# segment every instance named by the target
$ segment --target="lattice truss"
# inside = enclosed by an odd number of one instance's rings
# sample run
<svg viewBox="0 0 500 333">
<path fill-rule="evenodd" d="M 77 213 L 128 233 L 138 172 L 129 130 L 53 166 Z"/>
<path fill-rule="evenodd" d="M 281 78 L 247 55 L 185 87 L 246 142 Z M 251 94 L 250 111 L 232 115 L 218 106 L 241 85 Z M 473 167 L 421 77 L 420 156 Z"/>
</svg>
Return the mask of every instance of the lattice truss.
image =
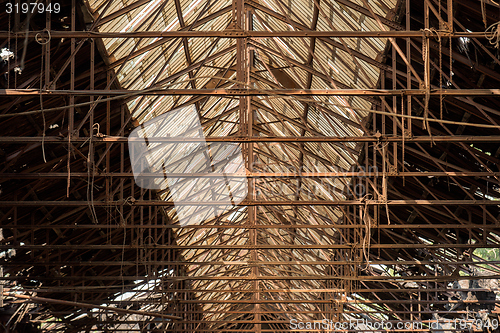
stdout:
<svg viewBox="0 0 500 333">
<path fill-rule="evenodd" d="M 442 0 L 325 0 L 303 1 L 263 0 L 206 1 L 160 0 L 75 0 L 62 6 L 61 12 L 27 16 L 1 13 L 4 68 L 0 163 L 1 250 L 4 297 L 0 323 L 13 330 L 81 332 L 290 332 L 290 322 L 341 321 L 352 319 L 424 321 L 424 327 L 439 319 L 478 318 L 488 323 L 498 319 L 497 296 L 499 269 L 499 171 L 498 50 L 486 40 L 484 30 L 497 20 L 498 3 Z M 145 191 L 134 183 L 126 143 L 131 130 L 176 108 L 195 105 L 207 142 L 235 142 L 243 151 L 249 195 L 243 202 L 218 217 L 183 226 L 179 225 L 170 189 Z"/>
</svg>

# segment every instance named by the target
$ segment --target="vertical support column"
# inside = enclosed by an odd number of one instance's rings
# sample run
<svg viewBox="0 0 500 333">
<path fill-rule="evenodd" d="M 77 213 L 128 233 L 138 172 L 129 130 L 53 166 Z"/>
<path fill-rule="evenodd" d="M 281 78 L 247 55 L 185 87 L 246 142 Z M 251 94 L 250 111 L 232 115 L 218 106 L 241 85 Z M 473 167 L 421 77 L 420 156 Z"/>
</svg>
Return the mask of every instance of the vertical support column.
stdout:
<svg viewBox="0 0 500 333">
<path fill-rule="evenodd" d="M 392 74 L 391 78 L 392 84 L 392 89 L 397 90 L 397 78 L 396 74 L 397 70 L 397 53 L 395 48 L 393 46 L 392 51 Z M 398 143 L 394 141 L 393 146 L 393 160 L 389 168 L 389 172 L 397 172 L 398 168 Z M 392 120 L 393 127 L 392 130 L 392 134 L 398 136 L 398 117 L 393 115 Z M 392 111 L 395 115 L 398 114 L 398 108 L 397 97 L 395 94 L 392 99 L 392 105 L 393 111 Z M 401 118 L 402 127 L 402 131 L 404 131 L 404 118 Z M 403 96 L 400 97 L 403 98 Z"/>
<path fill-rule="evenodd" d="M 427 118 L 428 118 L 430 98 L 430 51 L 429 47 L 430 17 L 430 10 L 429 3 L 425 1 L 424 6 L 424 26 L 425 28 L 422 37 L 422 57 L 424 64 L 424 72 L 423 89 L 425 89 L 424 111 L 423 129 L 426 129 L 429 135 L 431 135 L 431 132 Z"/>
<path fill-rule="evenodd" d="M 106 135 L 111 135 L 111 126 L 110 122 L 111 122 L 110 118 L 111 108 L 111 101 L 108 99 L 112 96 L 107 96 L 106 109 Z M 105 158 L 106 172 L 110 172 L 110 157 L 111 151 L 110 153 L 111 144 L 106 142 L 106 151 L 105 149 L 106 154 Z M 106 177 L 105 182 L 106 201 L 111 201 L 110 195 L 111 191 L 110 177 Z M 110 90 L 111 81 L 112 79 L 112 75 L 111 71 L 107 71 L 107 89 Z M 142 207 L 141 210 L 142 213 Z"/>
<path fill-rule="evenodd" d="M 71 55 L 72 55 L 70 63 L 70 90 L 75 90 L 75 47 L 76 43 L 75 38 L 71 37 Z M 74 127 L 74 96 L 72 93 L 70 96 L 70 107 L 71 105 L 69 116 L 69 130 L 68 135 L 71 139 L 75 133 L 73 133 Z M 76 1 L 72 0 L 71 15 L 71 30 L 72 32 L 76 31 Z"/>
<path fill-rule="evenodd" d="M 251 58 L 252 60 L 251 50 L 248 50 L 247 43 L 247 39 L 238 38 L 237 43 L 237 81 L 239 81 L 238 87 L 241 89 L 248 89 L 250 82 Z M 239 98 L 240 135 L 250 138 L 253 134 L 253 114 L 250 96 L 243 96 Z M 252 284 L 254 307 L 253 328 L 255 333 L 261 333 L 261 309 L 258 303 L 260 296 L 258 275 L 259 277 L 259 268 L 255 264 L 252 268 L 251 275 L 253 279 Z M 246 12 L 244 0 L 233 0 L 233 15 L 234 29 L 251 30 L 252 26 L 250 12 Z M 248 213 L 249 241 L 251 246 L 250 255 L 250 259 L 253 263 L 258 261 L 257 244 L 258 233 L 256 227 L 256 222 L 257 206 L 247 206 Z M 254 143 L 251 142 L 242 144 L 244 153 L 246 157 L 246 169 L 253 173 L 254 155 Z M 256 200 L 255 178 L 248 179 L 248 195 L 247 200 L 252 201 Z"/>
<path fill-rule="evenodd" d="M 453 22 L 454 18 L 453 9 L 453 0 L 447 0 L 447 4 L 448 20 L 448 27 L 450 32 L 454 31 L 453 30 Z"/>
<path fill-rule="evenodd" d="M 21 11 L 17 10 L 13 12 L 14 16 L 14 32 L 19 32 L 20 30 L 20 26 L 21 22 L 20 19 Z M 16 8 L 21 8 L 21 0 L 16 0 L 15 3 Z"/>
<path fill-rule="evenodd" d="M 387 200 L 387 178 L 386 151 L 385 145 L 381 145 L 382 148 L 378 150 L 380 152 L 382 161 L 381 160 L 382 170 L 382 198 L 379 198 L 379 200 Z M 381 115 L 382 120 L 381 121 L 382 135 L 386 135 L 386 115 Z M 386 72 L 382 69 L 381 76 L 381 89 L 385 89 Z M 386 104 L 385 101 L 385 97 L 381 96 L 382 105 Z"/>
<path fill-rule="evenodd" d="M 405 20 L 406 30 L 409 31 L 411 30 L 411 13 L 410 15 L 411 7 L 411 1 L 407 0 L 405 6 Z M 412 122 L 411 118 L 407 118 L 407 126 L 406 132 L 403 125 L 403 140 L 407 137 L 411 137 L 412 129 Z M 406 56 L 408 60 L 411 64 L 411 38 L 406 38 Z M 412 73 L 408 65 L 407 68 L 407 89 L 412 89 Z M 406 112 L 407 115 L 411 115 L 412 101 L 412 97 L 407 95 Z M 412 321 L 417 320 L 414 313 L 415 310 L 414 306 L 414 302 L 410 302 L 410 320 Z M 402 168 L 404 173 L 404 158 L 405 160 L 404 151 L 404 145 L 403 147 L 403 153 L 402 160 L 403 164 Z M 414 295 L 410 294 L 410 300 L 413 300 Z M 418 298 L 422 297 L 421 296 L 419 291 Z M 419 311 L 421 310 L 419 307 Z"/>
<path fill-rule="evenodd" d="M 237 71 L 236 75 L 238 83 L 237 87 L 241 89 L 245 89 L 243 82 L 246 82 L 246 69 L 247 65 L 246 58 L 246 41 L 242 38 L 238 38 L 236 42 L 237 50 Z M 240 30 L 244 28 L 245 26 L 244 0 L 233 0 L 233 21 L 234 29 Z M 247 122 L 247 112 L 248 112 L 246 103 L 247 99 L 244 95 L 239 98 L 239 106 L 240 128 L 239 127 L 240 136 L 248 135 Z"/>
<path fill-rule="evenodd" d="M 358 206 L 354 205 L 350 207 L 352 207 L 352 214 L 350 208 L 347 216 L 353 216 L 349 221 L 351 228 L 349 234 L 348 243 L 351 247 L 350 252 L 350 258 L 355 264 L 349 266 L 347 273 L 347 277 L 344 284 L 345 296 L 341 299 L 347 299 L 347 297 L 352 297 L 353 283 L 355 283 L 360 269 L 360 264 L 362 256 L 361 249 L 356 249 L 356 244 L 361 244 L 362 240 L 361 229 L 355 225 L 362 223 L 358 219 Z M 344 311 L 345 302 L 340 302 L 342 303 L 337 303 L 338 308 L 337 311 L 338 316 L 341 315 L 340 311 Z M 355 198 L 354 194 L 352 194 L 352 198 Z"/>
<path fill-rule="evenodd" d="M 69 99 L 70 107 L 69 111 L 68 130 L 68 144 L 67 169 L 68 173 L 67 182 L 67 197 L 69 197 L 70 191 L 70 181 L 71 183 L 70 175 L 71 153 L 71 141 L 73 137 L 74 133 L 74 95 L 70 93 Z M 70 90 L 74 91 L 75 87 L 75 53 L 74 55 L 75 47 L 75 40 L 72 36 L 71 41 L 71 49 L 70 72 Z M 76 1 L 72 0 L 71 11 L 71 30 L 73 33 L 76 29 Z"/>
<path fill-rule="evenodd" d="M 51 42 L 49 38 L 46 43 L 43 46 L 45 53 L 45 62 L 44 66 L 45 76 L 45 88 L 46 90 L 49 86 L 50 80 L 50 48 Z M 46 27 L 47 31 L 51 31 L 51 12 L 47 11 L 46 14 Z"/>
<path fill-rule="evenodd" d="M 92 103 L 89 109 L 90 113 L 89 120 L 89 134 L 90 139 L 89 142 L 89 161 L 87 161 L 87 167 L 90 173 L 94 174 L 94 154 L 93 139 L 92 141 L 93 135 L 94 113 L 94 107 Z M 95 39 L 90 39 L 91 44 L 90 53 L 90 85 L 89 87 L 92 92 L 95 88 Z M 90 102 L 93 103 L 94 101 L 94 97 L 92 94 L 90 97 Z"/>
<path fill-rule="evenodd" d="M 411 0 L 406 0 L 406 29 L 407 31 L 411 30 L 411 18 L 410 14 L 411 4 Z M 411 38 L 406 38 L 406 56 L 408 60 L 411 64 Z M 412 74 L 409 66 L 407 66 L 407 89 L 412 89 Z M 410 137 L 412 132 L 412 122 L 411 118 L 407 118 L 407 133 L 403 133 L 404 136 Z M 407 98 L 407 115 L 411 116 L 411 104 L 412 100 L 410 95 Z"/>
<path fill-rule="evenodd" d="M 429 67 L 428 63 L 429 59 L 429 47 L 428 49 L 429 44 L 428 43 L 429 39 L 426 33 L 425 36 L 423 40 L 423 42 L 425 46 L 425 50 L 427 51 L 424 55 L 424 71 L 425 69 L 424 76 L 424 81 L 427 89 L 428 87 L 430 75 Z M 428 2 L 424 2 L 424 25 L 426 31 L 430 28 L 430 8 Z"/>
</svg>

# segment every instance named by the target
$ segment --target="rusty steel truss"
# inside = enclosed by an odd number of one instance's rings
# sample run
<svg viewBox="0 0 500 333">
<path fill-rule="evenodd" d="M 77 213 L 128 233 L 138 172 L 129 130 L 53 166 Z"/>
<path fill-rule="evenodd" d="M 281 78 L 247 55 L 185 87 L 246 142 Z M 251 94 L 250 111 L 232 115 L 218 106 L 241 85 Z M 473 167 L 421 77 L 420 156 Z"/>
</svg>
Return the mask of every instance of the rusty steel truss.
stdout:
<svg viewBox="0 0 500 333">
<path fill-rule="evenodd" d="M 497 34 L 500 6 L 493 0 L 223 0 L 147 0 L 70 0 L 61 5 L 61 12 L 0 12 L 0 47 L 3 59 L 0 95 L 0 329 L 10 332 L 296 332 L 290 321 L 335 323 L 356 320 L 415 323 L 422 327 L 400 327 L 391 331 L 463 331 L 463 327 L 432 326 L 437 323 L 462 321 L 478 332 L 500 331 L 491 324 L 500 319 L 500 166 L 500 61 Z M 170 190 L 146 190 L 135 184 L 127 144 L 130 131 L 146 121 L 181 106 L 195 105 L 207 143 L 237 143 L 243 153 L 246 172 L 226 175 L 247 181 L 248 193 L 244 201 L 218 217 L 180 226 L 174 206 L 192 203 L 173 202 Z M 193 173 L 169 175 L 188 179 L 219 176 Z M 198 142 L 166 137 L 156 142 Z M 324 332 L 324 328 L 311 328 L 307 332 Z M 196 202 L 207 207 L 218 203 Z M 478 327 L 478 320 L 490 326 Z"/>
</svg>

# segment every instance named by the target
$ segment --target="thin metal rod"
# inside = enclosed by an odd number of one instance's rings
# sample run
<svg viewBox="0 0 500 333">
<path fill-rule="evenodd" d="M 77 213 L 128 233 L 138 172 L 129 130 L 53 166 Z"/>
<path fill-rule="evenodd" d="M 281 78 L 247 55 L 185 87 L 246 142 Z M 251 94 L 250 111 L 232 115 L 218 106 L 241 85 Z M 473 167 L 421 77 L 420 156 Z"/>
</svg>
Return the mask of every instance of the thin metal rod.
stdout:
<svg viewBox="0 0 500 333">
<path fill-rule="evenodd" d="M 393 206 L 409 205 L 436 206 L 458 205 L 462 206 L 465 205 L 480 206 L 478 205 L 499 206 L 500 202 L 493 200 L 389 200 L 385 201 L 377 200 L 358 200 L 332 201 L 328 200 L 322 201 L 306 201 L 295 200 L 291 201 L 244 201 L 239 204 L 240 207 L 247 206 L 362 206 L 366 205 L 371 206 L 388 205 Z M 132 206 L 194 206 L 233 206 L 230 201 L 208 202 L 176 202 L 157 200 L 136 200 L 134 201 L 93 201 L 91 205 L 96 206 L 112 207 L 126 204 Z M 10 207 L 17 206 L 23 207 L 52 206 L 69 207 L 88 206 L 90 202 L 84 201 L 53 201 L 46 200 L 42 201 L 0 201 L 0 207 Z"/>
<path fill-rule="evenodd" d="M 97 225 L 89 224 L 67 225 L 61 225 L 16 225 L 17 229 L 63 229 L 139 229 L 143 228 L 154 229 L 175 229 L 179 228 L 188 229 L 248 229 L 248 225 L 186 225 L 182 226 L 175 224 L 165 224 L 155 225 L 151 224 L 137 225 L 130 224 L 124 225 Z M 486 225 L 460 224 L 383 224 L 379 224 L 376 229 L 435 229 L 440 228 L 459 229 L 470 230 L 468 229 L 488 230 L 500 228 L 500 226 L 492 224 Z M 353 229 L 366 228 L 365 224 L 336 224 L 312 225 L 308 224 L 278 225 L 269 225 L 256 225 L 251 227 L 258 229 Z M 3 228 L 12 227 L 12 225 L 3 224 Z"/>
<path fill-rule="evenodd" d="M 15 249 L 26 250 L 30 249 L 35 250 L 63 249 L 68 250 L 119 250 L 123 249 L 123 245 L 105 245 L 90 244 L 86 245 L 0 245 L 0 249 L 5 250 Z M 194 249 L 202 249 L 214 251 L 225 249 L 236 249 L 241 250 L 250 249 L 254 249 L 256 245 L 193 245 L 189 244 L 185 245 L 160 245 L 152 244 L 136 245 L 128 244 L 127 249 Z M 310 244 L 306 245 L 290 244 L 280 244 L 276 245 L 260 244 L 257 247 L 262 250 L 266 249 L 270 250 L 285 249 L 303 250 L 320 249 L 362 249 L 364 244 L 354 244 Z M 382 244 L 379 243 L 370 245 L 372 249 L 443 249 L 443 244 L 423 244 L 419 243 L 401 244 Z M 500 244 L 491 243 L 485 244 L 446 244 L 451 248 L 467 249 L 490 248 L 500 248 Z M 0 277 L 0 279 L 16 279 L 20 277 L 12 276 L 10 277 Z M 492 278 L 496 276 L 483 276 L 479 278 Z M 292 278 L 289 276 L 283 276 L 282 279 Z M 322 279 L 322 276 L 316 276 L 315 279 Z M 237 280 L 244 277 L 232 277 Z M 220 279 L 225 279 L 226 277 L 219 276 Z M 112 279 L 111 275 L 105 277 Z M 73 277 L 77 279 L 82 277 Z M 95 277 L 99 279 L 104 277 Z M 126 277 L 131 279 L 134 277 Z"/>
<path fill-rule="evenodd" d="M 48 298 L 25 295 L 7 292 L 3 292 L 3 296 L 12 297 L 28 300 L 37 303 L 48 303 L 55 304 L 72 306 L 84 308 L 96 308 L 108 311 L 112 311 L 117 313 L 126 314 L 134 314 L 168 319 L 173 320 L 181 320 L 184 318 L 176 316 L 167 315 L 160 313 L 148 312 L 144 311 L 124 309 L 93 304 L 78 302 L 67 301 Z"/>
<path fill-rule="evenodd" d="M 411 177 L 433 177 L 448 176 L 471 177 L 481 177 L 483 176 L 500 177 L 500 172 L 437 171 L 411 172 L 401 172 L 397 173 L 383 172 L 379 172 L 374 169 L 373 171 L 347 172 L 308 172 L 298 173 L 296 172 L 282 173 L 277 172 L 273 173 L 248 173 L 244 174 L 232 173 L 168 173 L 166 177 L 183 179 L 194 178 L 214 178 L 229 177 L 232 179 L 239 178 L 237 179 L 245 178 L 249 179 L 254 178 L 260 179 L 267 178 L 321 178 L 344 177 L 360 177 L 364 178 L 377 177 L 400 177 L 404 176 Z M 67 177 L 69 173 L 57 172 L 50 172 L 46 173 L 4 173 L 0 174 L 0 179 L 36 179 L 40 178 L 63 179 Z M 134 177 L 133 173 L 105 173 L 90 174 L 95 177 L 106 177 L 129 178 Z M 142 178 L 165 179 L 164 174 L 147 173 L 143 173 L 139 175 Z M 70 172 L 71 177 L 87 177 L 89 173 L 79 172 Z"/>
</svg>

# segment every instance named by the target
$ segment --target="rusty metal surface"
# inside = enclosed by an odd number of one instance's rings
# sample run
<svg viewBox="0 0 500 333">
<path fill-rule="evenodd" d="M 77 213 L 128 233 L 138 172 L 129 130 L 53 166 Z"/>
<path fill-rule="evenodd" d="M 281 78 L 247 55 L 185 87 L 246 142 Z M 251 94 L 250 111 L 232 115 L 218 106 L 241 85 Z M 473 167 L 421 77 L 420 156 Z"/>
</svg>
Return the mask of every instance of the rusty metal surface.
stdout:
<svg viewBox="0 0 500 333">
<path fill-rule="evenodd" d="M 33 13 L 26 33 L 27 15 L 0 13 L 0 47 L 13 51 L 13 57 L 2 63 L 0 119 L 0 268 L 3 294 L 0 322 L 14 332 L 246 332 L 289 332 L 291 319 L 302 321 L 364 319 L 393 321 L 422 321 L 427 332 L 433 322 L 467 318 L 498 319 L 500 224 L 499 61 L 485 36 L 486 27 L 500 20 L 498 6 L 493 2 L 437 0 L 386 1 L 344 0 L 285 1 L 277 0 L 194 1 L 90 0 L 63 3 L 61 13 Z M 248 197 L 230 211 L 194 225 L 179 225 L 174 205 L 193 204 L 173 201 L 170 190 L 143 190 L 134 182 L 126 143 L 129 133 L 142 123 L 178 107 L 195 105 L 206 141 L 237 143 L 244 155 L 246 172 L 226 175 L 248 178 Z M 192 142 L 173 138 L 159 138 L 158 142 Z M 185 179 L 221 176 L 193 173 Z M 218 203 L 195 202 L 206 207 Z"/>
</svg>

